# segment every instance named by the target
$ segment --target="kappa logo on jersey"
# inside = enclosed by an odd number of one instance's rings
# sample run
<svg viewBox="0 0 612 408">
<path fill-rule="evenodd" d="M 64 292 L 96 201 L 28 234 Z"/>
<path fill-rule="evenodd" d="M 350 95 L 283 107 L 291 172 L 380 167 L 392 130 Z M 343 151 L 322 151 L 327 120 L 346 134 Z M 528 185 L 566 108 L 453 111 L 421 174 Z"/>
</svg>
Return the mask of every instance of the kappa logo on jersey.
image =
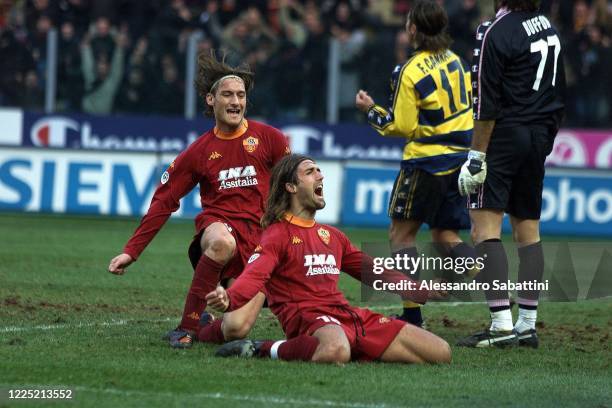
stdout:
<svg viewBox="0 0 612 408">
<path fill-rule="evenodd" d="M 330 232 L 327 230 L 323 228 L 320 228 L 317 232 L 321 240 L 327 245 L 329 245 L 331 237 Z"/>
<path fill-rule="evenodd" d="M 262 247 L 261 245 L 257 245 L 255 249 L 254 248 L 254 252 L 261 252 L 263 248 Z"/>
<path fill-rule="evenodd" d="M 336 261 L 334 255 L 330 254 L 315 254 L 313 255 L 308 254 L 304 255 L 305 260 L 304 266 L 308 268 L 306 276 L 321 275 L 327 274 L 338 275 L 340 274 L 340 270 L 336 267 Z"/>
<path fill-rule="evenodd" d="M 243 146 L 247 152 L 252 153 L 257 149 L 259 143 L 258 139 L 252 136 L 249 137 L 243 140 Z"/>
<path fill-rule="evenodd" d="M 292 244 L 301 244 L 303 242 L 299 237 L 293 236 L 292 239 Z"/>
<path fill-rule="evenodd" d="M 261 256 L 261 254 L 257 253 L 255 253 L 249 258 L 247 263 L 249 264 L 253 262 Z"/>
<path fill-rule="evenodd" d="M 218 180 L 220 183 L 219 190 L 240 187 L 244 187 L 258 185 L 258 181 L 256 177 L 257 174 L 254 166 L 250 165 L 245 167 L 234 167 L 229 169 L 221 170 L 219 173 Z"/>
<path fill-rule="evenodd" d="M 208 159 L 210 162 L 210 160 L 214 160 L 220 158 L 222 158 L 222 155 L 216 151 L 215 151 L 211 153 Z"/>
</svg>

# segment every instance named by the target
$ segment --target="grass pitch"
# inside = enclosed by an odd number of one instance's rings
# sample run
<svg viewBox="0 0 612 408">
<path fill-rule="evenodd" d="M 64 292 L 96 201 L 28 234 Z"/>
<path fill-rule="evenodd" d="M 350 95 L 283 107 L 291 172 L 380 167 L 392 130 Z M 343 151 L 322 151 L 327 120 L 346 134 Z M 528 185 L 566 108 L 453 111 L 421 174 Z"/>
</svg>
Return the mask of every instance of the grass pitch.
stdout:
<svg viewBox="0 0 612 408">
<path fill-rule="evenodd" d="M 271 407 L 276 406 L 324 407 L 479 406 L 612 406 L 610 336 L 612 329 L 612 303 L 610 299 L 563 303 L 544 303 L 539 311 L 541 349 L 479 350 L 453 348 L 453 364 L 446 366 L 413 366 L 377 363 L 330 366 L 262 360 L 217 359 L 213 356 L 215 347 L 197 344 L 190 350 L 171 350 L 159 337 L 177 324 L 192 273 L 185 251 L 194 229 L 190 222 L 170 222 L 124 277 L 118 277 L 105 272 L 109 261 L 121 248 L 138 223 L 133 219 L 90 218 L 5 214 L 0 216 L 0 406 L 38 406 L 42 405 L 98 407 L 151 406 Z M 457 305 L 434 304 L 423 309 L 430 329 L 454 345 L 455 340 L 488 324 L 488 312 L 483 304 Z M 71 401 L 32 400 L 9 400 L 8 389 L 73 389 Z M 258 320 L 251 338 L 282 338 L 282 333 L 275 317 L 265 310 Z M 345 230 L 355 242 L 385 240 L 385 230 Z M 341 283 L 351 302 L 360 300 L 359 286 L 348 277 Z M 380 310 L 386 313 L 399 312 L 399 303 L 396 310 Z"/>
</svg>

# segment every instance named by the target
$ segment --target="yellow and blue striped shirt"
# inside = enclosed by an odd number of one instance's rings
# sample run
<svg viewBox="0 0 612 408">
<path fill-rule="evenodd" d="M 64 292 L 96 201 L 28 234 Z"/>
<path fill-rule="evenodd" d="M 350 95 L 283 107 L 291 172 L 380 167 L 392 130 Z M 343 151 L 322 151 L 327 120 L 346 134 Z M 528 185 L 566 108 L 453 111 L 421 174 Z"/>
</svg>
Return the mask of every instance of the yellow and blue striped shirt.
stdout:
<svg viewBox="0 0 612 408">
<path fill-rule="evenodd" d="M 425 51 L 417 51 L 405 64 L 397 66 L 392 73 L 391 84 L 391 107 L 387 109 L 375 104 L 368 112 L 368 123 L 382 135 L 405 137 L 407 141 L 403 154 L 402 168 L 416 167 L 436 175 L 448 174 L 460 167 L 466 159 L 471 140 L 473 127 L 471 85 L 471 76 L 459 57 L 449 50 L 436 53 Z"/>
</svg>

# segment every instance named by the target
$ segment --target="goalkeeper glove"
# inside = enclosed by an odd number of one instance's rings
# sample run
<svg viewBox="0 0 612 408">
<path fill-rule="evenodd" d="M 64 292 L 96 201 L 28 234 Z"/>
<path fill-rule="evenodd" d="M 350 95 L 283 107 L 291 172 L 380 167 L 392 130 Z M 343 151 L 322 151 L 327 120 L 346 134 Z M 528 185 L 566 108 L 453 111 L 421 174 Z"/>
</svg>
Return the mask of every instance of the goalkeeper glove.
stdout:
<svg viewBox="0 0 612 408">
<path fill-rule="evenodd" d="M 459 193 L 464 196 L 475 192 L 478 187 L 484 183 L 487 172 L 485 158 L 486 160 L 486 153 L 474 150 L 470 150 L 468 154 L 468 158 L 461 168 L 458 180 Z"/>
</svg>

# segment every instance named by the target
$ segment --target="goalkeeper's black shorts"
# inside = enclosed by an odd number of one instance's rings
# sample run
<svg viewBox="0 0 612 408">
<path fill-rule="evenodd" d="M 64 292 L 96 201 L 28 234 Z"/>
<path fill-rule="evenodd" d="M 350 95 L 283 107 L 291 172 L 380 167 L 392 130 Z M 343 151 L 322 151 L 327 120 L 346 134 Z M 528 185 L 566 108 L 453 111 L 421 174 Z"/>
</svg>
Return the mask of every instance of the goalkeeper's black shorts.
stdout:
<svg viewBox="0 0 612 408">
<path fill-rule="evenodd" d="M 401 169 L 395 181 L 389 204 L 388 214 L 390 218 L 400 220 L 411 220 L 420 221 L 428 224 L 430 228 L 457 230 L 470 228 L 470 222 L 465 197 L 461 197 L 458 191 L 458 169 L 447 175 L 433 175 L 421 169 L 415 168 Z"/>
<path fill-rule="evenodd" d="M 468 197 L 468 208 L 473 209 L 498 209 L 522 219 L 540 219 L 544 173 L 544 163 L 547 156 L 552 151 L 554 139 L 557 129 L 539 125 L 494 128 L 487 151 L 486 161 L 487 165 L 487 175 L 483 185 Z"/>
</svg>

